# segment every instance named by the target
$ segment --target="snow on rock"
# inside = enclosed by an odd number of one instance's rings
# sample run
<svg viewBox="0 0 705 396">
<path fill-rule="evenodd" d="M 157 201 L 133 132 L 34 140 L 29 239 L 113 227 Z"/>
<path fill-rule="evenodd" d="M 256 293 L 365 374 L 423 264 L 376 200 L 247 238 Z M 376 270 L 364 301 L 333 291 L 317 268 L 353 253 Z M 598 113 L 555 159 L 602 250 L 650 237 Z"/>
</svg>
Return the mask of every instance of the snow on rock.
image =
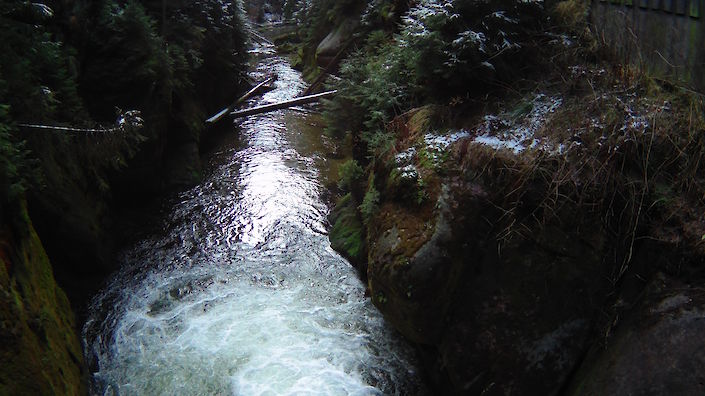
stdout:
<svg viewBox="0 0 705 396">
<path fill-rule="evenodd" d="M 483 122 L 474 131 L 475 137 L 474 142 L 492 147 L 496 149 L 507 149 L 517 153 L 523 152 L 526 148 L 541 149 L 561 152 L 561 145 L 555 147 L 543 139 L 535 136 L 536 132 L 543 127 L 551 116 L 562 104 L 562 98 L 539 94 L 531 101 L 531 110 L 525 116 L 515 117 L 507 113 L 496 115 L 487 115 L 483 118 Z"/>
<path fill-rule="evenodd" d="M 443 134 L 427 133 L 424 137 L 425 150 L 429 158 L 434 165 L 439 165 L 442 160 L 444 154 L 452 144 L 462 139 L 470 136 L 470 132 L 463 130 L 457 131 L 450 131 L 450 133 Z"/>
<path fill-rule="evenodd" d="M 398 169 L 400 178 L 403 180 L 415 181 L 419 178 L 419 174 L 417 169 L 415 165 L 411 164 L 410 164 Z"/>
<path fill-rule="evenodd" d="M 456 131 L 449 134 L 442 135 L 438 135 L 429 133 L 424 136 L 424 140 L 428 150 L 439 152 L 443 152 L 452 144 L 463 138 L 470 136 L 469 132 L 464 130 L 459 130 L 461 131 Z"/>
<path fill-rule="evenodd" d="M 419 177 L 419 172 L 414 164 L 414 160 L 416 156 L 417 151 L 414 147 L 410 147 L 402 152 L 396 154 L 395 159 L 396 170 L 403 181 L 408 181 L 415 182 Z"/>
<path fill-rule="evenodd" d="M 413 147 L 411 147 L 406 150 L 395 155 L 395 162 L 398 167 L 401 167 L 412 163 L 414 158 L 416 154 L 416 149 Z"/>
</svg>

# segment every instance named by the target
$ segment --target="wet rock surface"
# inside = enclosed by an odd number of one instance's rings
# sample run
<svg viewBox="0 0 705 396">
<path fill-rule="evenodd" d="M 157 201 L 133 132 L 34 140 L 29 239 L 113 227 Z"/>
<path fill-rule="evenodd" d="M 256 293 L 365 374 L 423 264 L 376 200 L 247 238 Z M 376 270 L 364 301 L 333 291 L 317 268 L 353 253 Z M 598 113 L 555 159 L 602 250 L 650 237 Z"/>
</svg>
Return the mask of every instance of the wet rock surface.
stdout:
<svg viewBox="0 0 705 396">
<path fill-rule="evenodd" d="M 316 49 L 316 60 L 319 66 L 326 67 L 344 47 L 351 38 L 353 34 L 359 25 L 359 21 L 355 18 L 350 18 L 343 21 L 337 26 L 321 41 Z"/>
</svg>

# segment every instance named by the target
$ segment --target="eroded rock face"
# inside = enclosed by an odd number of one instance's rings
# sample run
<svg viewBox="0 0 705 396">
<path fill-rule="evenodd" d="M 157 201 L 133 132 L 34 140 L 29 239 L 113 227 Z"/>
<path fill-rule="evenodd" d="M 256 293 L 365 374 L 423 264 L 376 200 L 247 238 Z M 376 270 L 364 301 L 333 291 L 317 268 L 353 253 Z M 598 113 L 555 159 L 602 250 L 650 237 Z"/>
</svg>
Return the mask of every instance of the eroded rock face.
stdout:
<svg viewBox="0 0 705 396">
<path fill-rule="evenodd" d="M 705 289 L 683 284 L 660 274 L 647 288 L 642 302 L 617 327 L 604 348 L 595 349 L 577 374 L 569 394 L 582 396 L 593 395 L 698 395 L 705 394 L 705 311 Z"/>
<path fill-rule="evenodd" d="M 450 195 L 450 187 L 444 186 L 433 211 L 419 211 L 389 204 L 382 208 L 381 214 L 375 220 L 374 230 L 369 237 L 370 250 L 368 272 L 369 284 L 374 302 L 405 336 L 417 343 L 434 345 L 438 343 L 445 324 L 444 319 L 452 303 L 452 299 L 465 264 L 456 252 L 458 239 L 453 230 L 455 225 L 453 209 L 457 209 L 456 197 Z M 480 187 L 467 189 L 467 203 L 476 210 L 471 215 L 479 215 L 482 209 L 482 198 L 485 193 Z"/>
<path fill-rule="evenodd" d="M 378 196 L 378 210 L 366 223 L 365 232 L 368 249 L 368 280 L 373 301 L 397 330 L 420 347 L 428 373 L 442 394 L 552 395 L 559 394 L 599 395 L 626 394 L 703 394 L 705 293 L 701 286 L 705 277 L 703 213 L 701 196 L 663 195 L 651 181 L 642 181 L 636 168 L 624 167 L 639 148 L 617 138 L 608 160 L 591 154 L 605 146 L 600 138 L 591 143 L 579 136 L 544 135 L 556 140 L 520 139 L 521 148 L 501 137 L 499 145 L 488 137 L 498 138 L 495 123 L 522 132 L 535 123 L 547 123 L 539 128 L 561 131 L 578 116 L 573 109 L 551 120 L 543 115 L 554 112 L 562 102 L 541 96 L 531 100 L 533 109 L 539 104 L 541 115 L 531 110 L 522 118 L 505 122 L 495 117 L 482 117 L 481 129 L 434 129 L 433 116 L 445 113 L 427 106 L 401 115 L 389 126 L 397 135 L 394 145 L 368 165 L 368 193 L 374 189 Z M 646 136 L 644 117 L 628 110 L 625 129 Z M 659 270 L 667 274 L 671 280 L 645 291 Z M 624 124 L 618 116 L 615 129 Z"/>
<path fill-rule="evenodd" d="M 555 394 L 575 366 L 579 363 L 589 339 L 592 318 L 609 289 L 599 255 L 604 245 L 591 246 L 566 230 L 547 228 L 538 234 L 525 237 L 514 237 L 500 249 L 487 242 L 482 258 L 464 278 L 455 295 L 455 304 L 447 321 L 448 325 L 438 348 L 439 352 L 438 362 L 444 364 L 454 390 L 476 394 L 487 392 L 491 394 Z"/>
</svg>

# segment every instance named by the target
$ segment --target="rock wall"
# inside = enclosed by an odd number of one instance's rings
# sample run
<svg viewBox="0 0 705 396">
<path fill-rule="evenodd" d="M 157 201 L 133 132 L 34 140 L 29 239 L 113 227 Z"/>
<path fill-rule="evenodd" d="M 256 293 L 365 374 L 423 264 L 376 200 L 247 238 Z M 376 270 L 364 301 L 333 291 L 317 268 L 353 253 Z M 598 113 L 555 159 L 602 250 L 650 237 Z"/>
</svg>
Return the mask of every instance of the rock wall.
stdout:
<svg viewBox="0 0 705 396">
<path fill-rule="evenodd" d="M 624 113 L 640 113 L 660 127 L 648 129 L 628 120 L 623 132 L 635 140 L 602 135 L 603 129 L 618 131 L 624 115 L 610 116 L 609 128 L 599 124 L 607 109 L 626 99 L 605 94 L 601 106 L 578 95 L 543 107 L 540 100 L 533 99 L 534 109 L 521 115 L 516 111 L 482 116 L 476 130 L 434 129 L 432 106 L 412 110 L 390 124 L 396 134 L 395 143 L 385 155 L 370 162 L 365 190 L 348 193 L 332 212 L 331 244 L 350 258 L 366 253 L 370 297 L 392 326 L 417 345 L 438 392 L 445 394 L 511 395 L 702 394 L 705 362 L 700 334 L 705 328 L 703 287 L 705 275 L 705 217 L 698 197 L 686 204 L 688 191 L 664 193 L 650 183 L 634 188 L 645 180 L 641 172 L 640 139 L 652 142 L 651 157 L 658 164 L 673 160 L 669 140 L 684 132 L 679 113 L 660 110 L 663 99 L 649 98 Z M 517 150 L 498 125 L 522 131 L 522 142 L 538 142 L 538 134 L 528 139 L 526 121 L 542 125 L 535 130 L 544 132 L 543 149 Z M 556 143 L 554 151 L 548 142 L 577 124 L 589 127 Z M 378 205 L 368 218 L 365 214 L 365 201 Z M 494 140 L 482 135 L 484 128 L 493 128 Z"/>
<path fill-rule="evenodd" d="M 77 333 L 75 319 L 66 295 L 56 284 L 49 261 L 40 241 L 24 211 L 25 223 L 14 228 L 4 224 L 0 230 L 0 359 L 2 366 L 0 373 L 0 395 L 78 395 L 87 393 L 84 378 L 82 351 Z"/>
<path fill-rule="evenodd" d="M 470 174 L 442 178 L 437 193 L 426 208 L 411 209 L 402 205 L 385 204 L 367 233 L 370 249 L 368 272 L 370 290 L 373 300 L 389 321 L 409 339 L 427 349 L 426 364 L 435 381 L 444 391 L 456 394 L 556 394 L 580 361 L 591 334 L 592 321 L 610 290 L 610 262 L 605 260 L 613 248 L 603 227 L 587 218 L 571 218 L 574 208 L 564 208 L 563 216 L 538 227 L 529 220 L 513 225 L 518 231 L 506 235 L 505 213 L 493 205 L 496 182 L 488 178 L 477 180 Z M 495 163 L 490 168 L 508 166 L 510 163 Z"/>
<path fill-rule="evenodd" d="M 658 274 L 645 290 L 643 297 L 604 348 L 595 348 L 576 375 L 568 394 L 575 395 L 609 395 L 628 394 L 651 395 L 690 395 L 705 394 L 705 336 L 705 290 L 702 286 L 683 283 L 663 274 Z"/>
</svg>

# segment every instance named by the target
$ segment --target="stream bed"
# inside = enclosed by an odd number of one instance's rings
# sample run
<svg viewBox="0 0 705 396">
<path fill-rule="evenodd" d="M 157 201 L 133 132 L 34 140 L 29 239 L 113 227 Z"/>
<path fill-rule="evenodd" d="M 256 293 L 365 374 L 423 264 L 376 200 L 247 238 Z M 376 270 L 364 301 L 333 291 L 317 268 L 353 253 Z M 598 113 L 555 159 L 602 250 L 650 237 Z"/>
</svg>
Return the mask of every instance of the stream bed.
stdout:
<svg viewBox="0 0 705 396">
<path fill-rule="evenodd" d="M 83 331 L 84 352 L 91 371 L 91 393 L 102 395 L 358 395 L 426 393 L 413 350 L 388 326 L 369 300 L 354 268 L 330 248 L 326 227 L 327 207 L 320 196 L 325 192 L 321 182 L 330 167 L 321 143 L 323 130 L 316 112 L 298 108 L 250 117 L 236 123 L 231 144 L 224 144 L 212 157 L 202 184 L 179 194 L 164 214 L 160 228 L 121 253 L 121 269 L 92 301 Z M 259 46 L 252 52 L 257 61 L 251 76 L 257 81 L 272 70 L 279 75 L 275 89 L 249 102 L 248 106 L 272 103 L 297 96 L 306 88 L 299 72 L 292 69 L 284 58 L 277 56 L 272 48 Z"/>
</svg>

